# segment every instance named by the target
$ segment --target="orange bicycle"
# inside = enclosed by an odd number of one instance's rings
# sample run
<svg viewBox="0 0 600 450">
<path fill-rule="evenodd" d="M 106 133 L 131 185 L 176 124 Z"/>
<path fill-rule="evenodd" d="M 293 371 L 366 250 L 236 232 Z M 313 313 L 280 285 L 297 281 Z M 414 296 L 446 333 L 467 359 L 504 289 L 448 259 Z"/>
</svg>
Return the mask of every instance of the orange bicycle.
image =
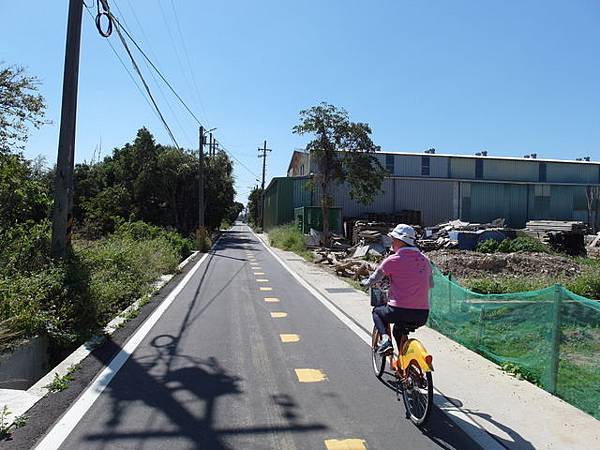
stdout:
<svg viewBox="0 0 600 450">
<path fill-rule="evenodd" d="M 377 351 L 380 343 L 380 335 L 375 326 L 372 333 L 372 367 L 376 376 L 381 379 L 385 371 L 387 360 L 396 378 L 396 394 L 399 400 L 399 393 L 401 389 L 407 417 L 418 426 L 424 425 L 429 416 L 433 402 L 433 382 L 432 375 L 433 367 L 432 363 L 433 357 L 427 351 L 421 342 L 414 338 L 409 338 L 408 334 L 415 331 L 416 326 L 410 323 L 394 324 L 399 328 L 396 333 L 400 338 L 398 345 L 398 354 L 395 353 L 393 348 L 382 354 Z M 374 307 L 387 302 L 385 292 L 379 288 L 371 288 L 371 303 Z M 391 336 L 389 324 L 387 334 Z"/>
</svg>

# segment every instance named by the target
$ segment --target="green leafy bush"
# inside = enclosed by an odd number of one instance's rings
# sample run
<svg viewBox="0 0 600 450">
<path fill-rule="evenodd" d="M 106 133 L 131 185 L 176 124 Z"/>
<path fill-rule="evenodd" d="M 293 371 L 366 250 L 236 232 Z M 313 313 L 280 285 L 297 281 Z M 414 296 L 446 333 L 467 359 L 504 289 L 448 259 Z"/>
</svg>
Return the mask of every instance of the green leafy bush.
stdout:
<svg viewBox="0 0 600 450">
<path fill-rule="evenodd" d="M 521 236 L 514 239 L 505 239 L 500 242 L 492 239 L 485 240 L 477 245 L 475 249 L 476 251 L 484 253 L 492 253 L 499 252 L 503 253 L 526 252 L 551 253 L 548 247 L 538 240 L 525 236 Z"/>
</svg>

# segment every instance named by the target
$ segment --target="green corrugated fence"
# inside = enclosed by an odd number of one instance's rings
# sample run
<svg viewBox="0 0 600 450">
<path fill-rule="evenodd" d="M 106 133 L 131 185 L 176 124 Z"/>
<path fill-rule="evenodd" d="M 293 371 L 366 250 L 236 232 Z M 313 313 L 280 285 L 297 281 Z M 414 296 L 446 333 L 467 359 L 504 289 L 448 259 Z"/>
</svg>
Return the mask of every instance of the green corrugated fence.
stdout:
<svg viewBox="0 0 600 450">
<path fill-rule="evenodd" d="M 463 345 L 550 392 L 600 420 L 600 303 L 577 295 L 559 285 L 536 291 L 494 295 L 478 294 L 464 288 L 434 269 L 434 286 L 431 292 L 429 326 Z"/>
</svg>

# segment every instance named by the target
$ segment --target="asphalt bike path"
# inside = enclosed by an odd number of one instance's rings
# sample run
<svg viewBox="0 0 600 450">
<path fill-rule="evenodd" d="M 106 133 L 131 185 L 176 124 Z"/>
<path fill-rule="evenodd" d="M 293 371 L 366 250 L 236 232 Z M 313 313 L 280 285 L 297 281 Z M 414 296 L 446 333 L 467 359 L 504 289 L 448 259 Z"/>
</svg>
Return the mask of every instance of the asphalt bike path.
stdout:
<svg viewBox="0 0 600 450">
<path fill-rule="evenodd" d="M 245 226 L 237 225 L 224 235 L 190 278 L 160 318 L 127 359 L 90 407 L 76 414 L 67 412 L 61 423 L 67 439 L 52 439 L 57 430 L 53 429 L 37 447 L 69 449 L 292 449 L 462 449 L 481 448 L 435 407 L 426 428 L 420 430 L 404 417 L 404 407 L 390 387 L 376 379 L 370 366 L 370 349 L 363 341 L 319 302 L 285 270 Z"/>
</svg>

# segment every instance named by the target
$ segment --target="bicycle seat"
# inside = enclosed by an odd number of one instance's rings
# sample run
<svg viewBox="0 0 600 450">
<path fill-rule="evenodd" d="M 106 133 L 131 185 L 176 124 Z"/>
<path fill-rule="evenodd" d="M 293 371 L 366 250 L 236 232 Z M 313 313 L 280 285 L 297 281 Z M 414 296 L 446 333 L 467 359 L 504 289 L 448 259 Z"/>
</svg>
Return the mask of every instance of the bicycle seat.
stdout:
<svg viewBox="0 0 600 450">
<path fill-rule="evenodd" d="M 398 328 L 401 333 L 401 334 L 408 335 L 408 334 L 413 332 L 418 328 L 421 326 L 413 323 L 398 323 L 394 325 L 396 326 L 394 327 L 398 327 Z"/>
</svg>

